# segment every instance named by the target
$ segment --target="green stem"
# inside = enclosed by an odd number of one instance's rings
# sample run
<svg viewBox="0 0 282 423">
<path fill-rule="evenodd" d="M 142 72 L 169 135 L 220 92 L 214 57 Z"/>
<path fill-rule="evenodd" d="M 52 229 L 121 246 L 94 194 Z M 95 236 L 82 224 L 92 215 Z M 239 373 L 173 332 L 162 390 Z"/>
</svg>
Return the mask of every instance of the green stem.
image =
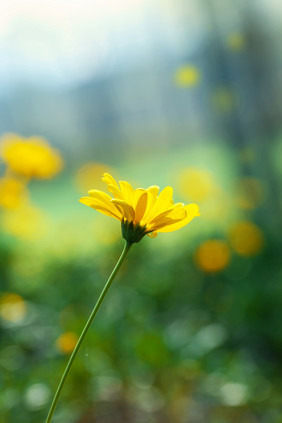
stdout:
<svg viewBox="0 0 282 423">
<path fill-rule="evenodd" d="M 62 376 L 50 408 L 46 421 L 46 423 L 50 423 L 58 401 L 66 379 L 74 360 L 85 337 L 102 303 L 105 296 L 111 285 L 132 244 L 126 242 L 125 246 L 119 259 L 117 263 L 105 285 L 98 299 L 84 328 L 72 353 Z"/>
</svg>

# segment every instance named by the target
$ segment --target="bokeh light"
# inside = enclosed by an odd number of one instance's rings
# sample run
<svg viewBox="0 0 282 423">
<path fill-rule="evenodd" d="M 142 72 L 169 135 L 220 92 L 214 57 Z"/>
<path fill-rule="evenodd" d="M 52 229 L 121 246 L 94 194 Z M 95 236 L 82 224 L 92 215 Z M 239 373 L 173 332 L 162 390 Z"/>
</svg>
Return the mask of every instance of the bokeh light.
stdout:
<svg viewBox="0 0 282 423">
<path fill-rule="evenodd" d="M 78 340 L 78 338 L 76 334 L 72 332 L 65 332 L 57 338 L 56 342 L 56 346 L 58 349 L 60 351 L 65 354 L 72 352 Z"/>
<path fill-rule="evenodd" d="M 258 254 L 261 250 L 263 246 L 264 242 L 264 238 L 261 229 L 251 222 L 243 221 L 232 225 L 229 231 L 229 237 L 230 243 L 233 249 L 239 254 L 243 256 L 252 256 Z"/>
<path fill-rule="evenodd" d="M 216 189 L 216 185 L 212 174 L 208 171 L 204 169 L 200 169 L 193 167 L 189 167 L 181 172 L 179 176 L 179 188 L 182 195 L 188 199 L 193 202 L 201 202 L 206 200 L 210 198 L 215 193 Z"/>
<path fill-rule="evenodd" d="M 184 65 L 177 69 L 177 70 L 174 77 L 175 81 L 176 84 L 181 87 L 193 87 L 199 84 L 200 80 L 200 72 L 198 68 L 192 65 Z"/>
<path fill-rule="evenodd" d="M 227 39 L 227 44 L 229 48 L 233 51 L 239 51 L 245 48 L 246 41 L 244 36 L 245 35 L 239 32 L 234 32 L 229 35 Z"/>
<path fill-rule="evenodd" d="M 230 253 L 229 248 L 226 242 L 221 240 L 212 239 L 206 241 L 198 247 L 195 258 L 198 266 L 203 270 L 209 273 L 217 272 L 222 270 L 228 265 L 230 258 Z"/>
<path fill-rule="evenodd" d="M 21 322 L 25 318 L 27 311 L 27 306 L 25 302 L 21 296 L 15 293 L 5 293 L 0 296 L 0 316 L 4 319 L 10 322 L 15 323 Z"/>
</svg>

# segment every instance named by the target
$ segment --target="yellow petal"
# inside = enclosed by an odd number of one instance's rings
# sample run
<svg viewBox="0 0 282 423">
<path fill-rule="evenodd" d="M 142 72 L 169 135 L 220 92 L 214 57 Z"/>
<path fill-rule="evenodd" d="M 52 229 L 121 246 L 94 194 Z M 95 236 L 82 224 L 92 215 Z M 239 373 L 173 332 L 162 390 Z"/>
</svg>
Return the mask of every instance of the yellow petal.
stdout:
<svg viewBox="0 0 282 423">
<path fill-rule="evenodd" d="M 157 232 L 153 231 L 154 232 L 147 233 L 147 237 L 148 236 L 152 238 L 158 237 L 157 236 Z"/>
<path fill-rule="evenodd" d="M 119 181 L 119 183 L 122 195 L 124 200 L 131 204 L 133 199 L 134 191 L 134 190 L 131 185 L 131 184 L 126 181 Z"/>
<path fill-rule="evenodd" d="M 153 208 L 156 202 L 158 193 L 160 188 L 157 186 L 152 186 L 146 189 L 146 190 L 148 194 L 147 203 L 147 207 L 146 212 L 144 215 L 143 219 L 146 221 L 148 216 L 150 215 Z"/>
<path fill-rule="evenodd" d="M 112 185 L 116 187 L 117 188 L 119 188 L 117 183 L 113 177 L 109 174 L 108 173 L 104 173 L 102 179 L 102 181 L 106 183 L 108 185 Z"/>
<path fill-rule="evenodd" d="M 117 199 L 112 199 L 111 202 L 116 205 L 118 210 L 122 210 L 122 213 L 125 218 L 126 219 L 130 221 L 134 221 L 135 215 L 134 209 L 129 205 L 126 201 Z"/>
<path fill-rule="evenodd" d="M 88 192 L 89 196 L 96 199 L 100 201 L 106 202 L 110 202 L 110 201 L 112 198 L 107 194 L 99 190 L 89 190 Z"/>
<path fill-rule="evenodd" d="M 102 179 L 102 181 L 106 183 L 108 191 L 110 192 L 117 198 L 123 199 L 123 197 L 120 190 L 118 185 L 116 181 L 110 174 L 106 173 L 104 173 Z"/>
<path fill-rule="evenodd" d="M 121 192 L 119 188 L 114 185 L 110 184 L 109 184 L 107 188 L 109 192 L 111 192 L 114 196 L 115 198 L 124 200 L 124 197 Z"/>
<path fill-rule="evenodd" d="M 177 219 L 163 218 L 152 224 L 146 226 L 146 229 L 150 231 L 154 231 L 161 232 L 161 230 L 159 229 L 166 227 L 171 226 L 178 223 L 183 221 L 183 219 Z"/>
<path fill-rule="evenodd" d="M 173 204 L 172 195 L 173 197 L 173 190 L 171 187 L 167 186 L 162 190 L 155 203 L 151 210 L 146 217 L 146 219 L 151 220 L 158 215 L 159 215 L 164 212 L 168 209 L 170 209 Z"/>
<path fill-rule="evenodd" d="M 160 220 L 167 218 L 180 220 L 185 218 L 187 214 L 185 208 L 182 203 L 177 203 L 172 207 L 162 213 L 158 215 L 148 223 L 152 224 L 156 223 Z"/>
<path fill-rule="evenodd" d="M 133 200 L 133 204 L 132 204 L 134 208 L 135 209 L 139 200 L 142 195 L 146 190 L 142 188 L 139 188 L 134 190 Z"/>
<path fill-rule="evenodd" d="M 135 210 L 135 223 L 139 223 L 142 220 L 147 207 L 148 194 L 147 191 L 144 191 L 140 197 L 136 205 Z"/>
<path fill-rule="evenodd" d="M 90 197 L 81 197 L 79 201 L 83 204 L 84 204 L 104 214 L 117 219 L 117 220 L 121 220 L 122 216 L 120 212 L 117 210 L 112 211 L 111 209 L 107 208 L 107 206 L 101 202 Z"/>
<path fill-rule="evenodd" d="M 111 202 L 112 198 L 107 194 L 99 190 L 92 190 L 88 191 L 88 193 L 90 196 L 92 198 L 102 203 L 101 205 L 104 207 L 105 207 L 114 213 L 116 213 L 116 208 Z"/>
<path fill-rule="evenodd" d="M 172 224 L 170 224 L 159 229 L 157 231 L 161 233 L 170 232 L 174 231 L 183 227 L 187 224 L 195 217 L 200 215 L 199 210 L 199 206 L 196 204 L 190 204 L 185 206 L 184 207 L 184 208 L 186 212 L 186 217 L 182 220 L 176 223 Z"/>
<path fill-rule="evenodd" d="M 169 186 L 168 186 L 163 189 L 158 197 L 156 207 L 162 211 L 163 211 L 173 204 L 173 198 L 172 200 L 173 194 L 173 188 Z"/>
<path fill-rule="evenodd" d="M 157 198 L 157 196 L 159 192 L 160 188 L 157 186 L 151 186 L 146 189 L 149 191 L 153 194 L 154 198 Z"/>
</svg>

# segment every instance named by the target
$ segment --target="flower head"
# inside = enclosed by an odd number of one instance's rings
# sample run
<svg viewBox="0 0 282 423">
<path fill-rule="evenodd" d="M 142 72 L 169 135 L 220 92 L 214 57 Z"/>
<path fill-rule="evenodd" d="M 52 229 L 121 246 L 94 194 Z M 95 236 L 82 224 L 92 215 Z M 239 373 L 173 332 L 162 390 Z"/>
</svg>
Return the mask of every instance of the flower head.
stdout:
<svg viewBox="0 0 282 423">
<path fill-rule="evenodd" d="M 107 185 L 107 189 L 114 197 L 98 190 L 92 190 L 88 191 L 89 197 L 81 197 L 80 202 L 104 214 L 115 218 L 122 222 L 122 236 L 130 243 L 139 242 L 146 234 L 154 238 L 160 232 L 171 232 L 181 228 L 190 222 L 194 217 L 199 216 L 199 207 L 195 204 L 184 205 L 183 203 L 178 203 L 174 204 L 172 197 L 173 193 L 173 189 L 168 186 L 159 193 L 159 186 L 151 186 L 147 189 L 139 188 L 134 190 L 130 183 L 123 181 L 119 181 L 119 185 L 111 175 L 105 173 L 102 179 Z"/>
<path fill-rule="evenodd" d="M 15 134 L 8 134 L 3 137 L 1 145 L 1 156 L 4 161 L 14 173 L 29 178 L 50 178 L 52 177 L 61 170 L 63 162 L 58 152 L 50 146 L 44 138 L 36 136 L 31 137 L 26 139 Z"/>
</svg>

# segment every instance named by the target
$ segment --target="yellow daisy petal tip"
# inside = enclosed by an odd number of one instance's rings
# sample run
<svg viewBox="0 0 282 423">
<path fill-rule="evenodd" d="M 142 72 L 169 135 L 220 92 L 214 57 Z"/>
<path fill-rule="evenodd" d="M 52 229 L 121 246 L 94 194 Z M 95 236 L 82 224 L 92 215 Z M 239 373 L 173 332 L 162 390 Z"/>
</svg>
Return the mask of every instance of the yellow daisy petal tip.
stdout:
<svg viewBox="0 0 282 423">
<path fill-rule="evenodd" d="M 78 201 L 83 204 L 85 204 L 85 201 L 83 201 L 89 197 L 81 197 Z"/>
<path fill-rule="evenodd" d="M 165 187 L 159 194 L 160 187 L 153 185 L 146 189 L 140 188 L 134 190 L 129 182 L 125 181 L 119 181 L 119 185 L 116 181 L 109 173 L 104 173 L 102 179 L 107 185 L 107 189 L 115 198 L 101 191 L 93 189 L 88 191 L 89 197 L 83 197 L 79 199 L 80 202 L 102 213 L 115 218 L 121 221 L 122 230 L 122 234 L 128 243 L 138 242 L 146 235 L 155 238 L 159 232 L 171 232 L 181 228 L 187 224 L 195 217 L 200 215 L 199 208 L 197 204 L 184 205 L 184 203 L 173 203 L 173 188 L 169 186 Z"/>
<path fill-rule="evenodd" d="M 147 233 L 147 236 L 151 237 L 149 238 L 153 238 L 157 237 L 158 233 L 156 231 L 152 231 L 154 232 Z"/>
</svg>

